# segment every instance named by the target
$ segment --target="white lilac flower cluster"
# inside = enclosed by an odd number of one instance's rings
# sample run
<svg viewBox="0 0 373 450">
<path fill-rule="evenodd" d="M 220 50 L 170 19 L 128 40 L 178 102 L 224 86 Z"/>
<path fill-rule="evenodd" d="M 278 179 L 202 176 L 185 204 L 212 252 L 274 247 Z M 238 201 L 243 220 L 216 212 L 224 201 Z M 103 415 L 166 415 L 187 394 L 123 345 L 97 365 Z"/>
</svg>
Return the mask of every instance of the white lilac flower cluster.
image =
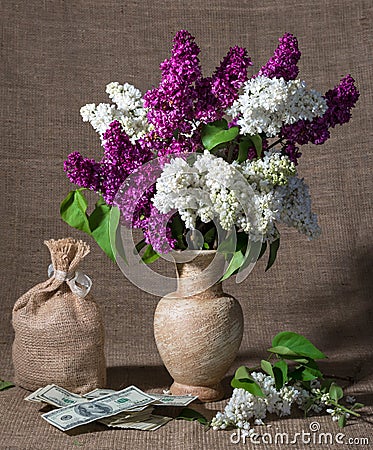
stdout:
<svg viewBox="0 0 373 450">
<path fill-rule="evenodd" d="M 161 213 L 167 213 L 173 210 L 178 211 L 187 228 L 194 229 L 198 217 L 205 223 L 216 219 L 223 229 L 228 230 L 235 226 L 247 233 L 252 241 L 266 240 L 271 242 L 278 238 L 275 222 L 282 222 L 296 229 L 310 238 L 316 237 L 320 231 L 315 214 L 311 212 L 311 202 L 307 185 L 296 176 L 295 166 L 288 157 L 273 150 L 265 153 L 263 159 L 230 164 L 206 151 L 195 156 L 193 163 L 189 163 L 186 159 L 178 157 L 165 164 L 163 171 L 156 184 L 156 193 L 152 202 Z"/>
<path fill-rule="evenodd" d="M 314 239 L 320 236 L 321 230 L 317 221 L 317 215 L 311 211 L 311 199 L 308 187 L 304 180 L 296 177 L 290 177 L 286 186 L 276 186 L 275 193 L 276 201 L 281 204 L 281 208 L 279 211 L 279 221 L 284 224 L 295 229 L 302 234 L 304 234 L 310 239 Z"/>
<path fill-rule="evenodd" d="M 303 388 L 299 382 L 295 386 L 299 393 L 296 399 L 296 403 L 301 410 L 305 410 L 310 399 L 312 399 L 312 403 L 308 406 L 310 411 L 317 413 L 320 413 L 324 408 L 328 414 L 330 414 L 333 421 L 338 421 L 343 414 L 347 420 L 351 415 L 345 411 L 339 406 L 332 405 L 331 400 L 330 393 L 321 393 L 321 384 L 319 380 L 311 380 L 311 392 Z M 347 396 L 346 399 L 347 403 L 355 403 L 356 399 L 353 397 Z"/>
<path fill-rule="evenodd" d="M 110 123 L 115 120 L 119 121 L 123 129 L 130 138 L 132 143 L 150 131 L 150 126 L 147 120 L 147 111 L 144 107 L 141 91 L 136 88 L 132 85 L 126 83 L 122 85 L 117 82 L 112 82 L 106 86 L 106 91 L 114 104 L 101 103 L 96 106 L 95 104 L 88 104 L 82 107 L 80 111 L 83 121 L 90 122 L 93 128 L 102 136 L 108 128 Z"/>
<path fill-rule="evenodd" d="M 297 399 L 300 394 L 296 388 L 286 385 L 279 390 L 276 389 L 274 377 L 258 372 L 252 372 L 251 375 L 261 388 L 264 395 L 263 397 L 258 397 L 243 389 L 234 389 L 232 396 L 225 408 L 223 412 L 218 412 L 211 422 L 211 426 L 214 430 L 230 428 L 239 428 L 248 431 L 248 435 L 254 431 L 251 427 L 250 420 L 254 419 L 254 424 L 259 425 L 263 424 L 263 420 L 269 412 L 276 414 L 280 417 L 290 415 L 292 405 Z"/>
<path fill-rule="evenodd" d="M 264 425 L 263 419 L 266 418 L 267 413 L 273 413 L 281 417 L 290 415 L 292 405 L 296 405 L 299 409 L 304 410 L 307 408 L 312 412 L 319 413 L 325 409 L 328 414 L 330 414 L 333 421 L 338 421 L 340 417 L 344 415 L 347 419 L 351 416 L 339 406 L 332 405 L 329 393 L 322 393 L 320 389 L 321 385 L 320 380 L 311 380 L 310 391 L 303 388 L 300 381 L 293 386 L 285 385 L 280 390 L 276 390 L 274 377 L 258 372 L 252 372 L 251 376 L 259 385 L 264 395 L 263 397 L 257 397 L 243 389 L 234 389 L 231 397 L 223 412 L 218 412 L 209 425 L 215 430 L 231 428 L 238 428 L 244 431 L 249 437 L 254 431 L 249 420 L 252 420 L 254 425 Z M 346 397 L 349 403 L 354 403 L 356 399 L 352 397 Z M 313 401 L 309 404 L 310 398 Z"/>
<path fill-rule="evenodd" d="M 267 226 L 262 219 L 262 205 L 242 174 L 236 168 L 221 158 L 216 157 L 206 150 L 203 155 L 198 153 L 191 164 L 183 158 L 178 157 L 165 164 L 163 171 L 156 184 L 156 193 L 152 201 L 157 209 L 163 213 L 177 209 L 187 228 L 195 228 L 197 216 L 206 223 L 216 218 L 223 229 L 229 230 L 238 223 L 245 227 L 245 231 L 249 233 L 254 241 L 261 240 Z"/>
<path fill-rule="evenodd" d="M 260 133 L 265 133 L 267 137 L 275 137 L 280 131 L 282 126 L 288 124 L 292 124 L 300 120 L 311 120 L 316 117 L 323 115 L 327 108 L 326 101 L 320 93 L 314 90 L 307 90 L 305 81 L 299 80 L 294 80 L 286 81 L 282 78 L 268 78 L 264 76 L 258 76 L 247 81 L 243 86 L 243 92 L 228 110 L 227 113 L 233 117 L 238 117 L 237 125 L 239 126 L 242 134 L 254 135 Z"/>
<path fill-rule="evenodd" d="M 266 151 L 263 158 L 261 159 L 248 160 L 240 164 L 233 161 L 233 165 L 241 171 L 250 184 L 255 184 L 256 188 L 261 191 L 269 192 L 277 185 L 286 185 L 290 176 L 296 175 L 295 163 L 291 162 L 288 156 L 283 155 L 279 152 L 275 150 L 271 151 Z"/>
</svg>

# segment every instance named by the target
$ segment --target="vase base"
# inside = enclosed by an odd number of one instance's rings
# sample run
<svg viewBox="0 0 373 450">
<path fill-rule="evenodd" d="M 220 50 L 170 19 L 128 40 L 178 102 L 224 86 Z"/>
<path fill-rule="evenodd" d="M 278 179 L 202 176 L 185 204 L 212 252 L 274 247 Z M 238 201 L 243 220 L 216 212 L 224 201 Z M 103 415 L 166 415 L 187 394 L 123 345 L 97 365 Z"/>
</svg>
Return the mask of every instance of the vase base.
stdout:
<svg viewBox="0 0 373 450">
<path fill-rule="evenodd" d="M 175 382 L 171 386 L 170 390 L 173 395 L 189 395 L 198 396 L 198 400 L 202 402 L 209 402 L 221 400 L 224 396 L 224 389 L 220 383 L 216 385 L 207 387 L 205 386 L 194 386 L 186 385 Z"/>
</svg>

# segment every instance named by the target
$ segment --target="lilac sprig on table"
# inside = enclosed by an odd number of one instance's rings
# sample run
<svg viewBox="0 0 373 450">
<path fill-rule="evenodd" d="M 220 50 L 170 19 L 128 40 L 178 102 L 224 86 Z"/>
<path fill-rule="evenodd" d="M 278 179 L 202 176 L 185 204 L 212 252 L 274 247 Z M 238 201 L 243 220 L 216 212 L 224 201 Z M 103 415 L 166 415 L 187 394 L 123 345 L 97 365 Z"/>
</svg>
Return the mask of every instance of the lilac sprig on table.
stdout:
<svg viewBox="0 0 373 450">
<path fill-rule="evenodd" d="M 255 434 L 254 426 L 264 425 L 268 414 L 276 415 L 282 417 L 291 415 L 293 408 L 298 408 L 303 411 L 305 415 L 319 414 L 325 411 L 341 428 L 345 426 L 348 419 L 361 416 L 358 412 L 364 405 L 357 402 L 355 398 L 350 396 L 344 397 L 343 389 L 333 380 L 325 378 L 316 361 L 327 357 L 307 339 L 302 335 L 292 332 L 281 332 L 273 338 L 268 360 L 261 360 L 260 366 L 253 368 L 242 366 L 237 369 L 231 383 L 234 391 L 223 412 L 218 412 L 210 422 L 201 420 L 201 414 L 196 412 L 196 417 L 202 423 L 216 430 L 234 429 L 239 428 L 247 437 Z M 189 409 L 187 420 L 192 420 L 194 416 L 194 411 Z"/>
<path fill-rule="evenodd" d="M 69 180 L 80 188 L 70 192 L 61 205 L 61 216 L 68 224 L 91 235 L 111 258 L 115 259 L 109 240 L 109 226 L 120 219 L 125 226 L 143 231 L 143 238 L 136 246 L 136 251 L 143 251 L 142 260 L 147 263 L 172 250 L 182 250 L 188 247 L 187 235 L 196 228 L 204 237 L 198 245 L 203 249 L 216 249 L 216 221 L 226 232 L 228 225 L 233 226 L 239 238 L 227 274 L 234 274 L 244 266 L 251 240 L 262 243 L 261 256 L 269 250 L 267 269 L 273 265 L 281 241 L 277 225 L 281 223 L 295 228 L 312 240 L 320 234 L 316 215 L 311 209 L 311 199 L 308 187 L 296 170 L 301 154 L 300 147 L 308 143 L 323 144 L 330 136 L 330 129 L 348 122 L 360 94 L 351 75 L 346 75 L 337 86 L 323 94 L 308 87 L 304 81 L 298 78 L 299 70 L 297 65 L 301 55 L 296 37 L 287 32 L 281 37 L 272 57 L 255 73 L 248 75 L 252 62 L 245 47 L 232 46 L 210 76 L 203 75 L 199 57 L 201 51 L 192 35 L 187 30 L 180 30 L 174 38 L 170 57 L 160 64 L 161 77 L 159 85 L 143 94 L 131 84 L 108 83 L 106 90 L 112 103 L 88 104 L 81 108 L 82 119 L 90 123 L 99 134 L 104 151 L 102 159 L 98 161 L 82 156 L 79 152 L 72 152 L 65 161 L 64 168 Z M 83 193 L 85 189 L 96 192 L 100 197 L 92 213 L 87 215 L 88 204 Z M 242 200 L 250 206 L 249 219 L 243 219 Z M 130 176 L 133 184 L 119 195 L 120 188 Z M 187 159 L 185 154 L 196 154 L 195 158 Z M 168 180 L 161 176 L 171 172 Z M 176 163 L 178 158 L 187 163 Z M 243 176 L 246 187 L 241 182 Z"/>
<path fill-rule="evenodd" d="M 271 348 L 267 351 L 271 354 L 268 359 L 261 361 L 260 367 L 252 369 L 241 366 L 236 372 L 231 384 L 234 389 L 233 394 L 223 413 L 217 413 L 210 425 L 215 429 L 225 429 L 229 427 L 245 429 L 249 435 L 254 432 L 249 420 L 253 420 L 254 424 L 261 425 L 267 414 L 275 414 L 281 417 L 291 415 L 291 410 L 293 405 L 304 411 L 305 415 L 313 413 L 320 413 L 325 410 L 341 428 L 345 426 L 347 420 L 352 416 L 359 417 L 357 410 L 364 406 L 360 403 L 354 402 L 350 407 L 339 402 L 344 398 L 343 389 L 332 380 L 325 378 L 316 361 L 327 357 L 307 339 L 303 336 L 293 332 L 281 332 L 273 338 Z M 271 362 L 274 357 L 277 361 Z"/>
</svg>

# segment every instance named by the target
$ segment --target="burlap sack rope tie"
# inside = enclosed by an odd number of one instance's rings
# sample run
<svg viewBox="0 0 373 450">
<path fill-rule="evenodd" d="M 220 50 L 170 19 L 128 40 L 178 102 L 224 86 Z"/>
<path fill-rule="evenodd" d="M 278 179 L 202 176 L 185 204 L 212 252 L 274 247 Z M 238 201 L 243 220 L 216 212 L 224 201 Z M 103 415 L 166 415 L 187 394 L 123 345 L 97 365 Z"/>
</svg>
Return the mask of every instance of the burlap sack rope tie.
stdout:
<svg viewBox="0 0 373 450">
<path fill-rule="evenodd" d="M 55 277 L 54 278 L 59 281 L 65 281 L 68 285 L 73 293 L 78 296 L 82 298 L 86 297 L 90 291 L 92 286 L 92 280 L 86 275 L 81 272 L 77 271 L 75 273 L 71 273 L 59 270 L 55 270 L 52 263 L 48 267 L 48 274 L 49 278 Z"/>
</svg>

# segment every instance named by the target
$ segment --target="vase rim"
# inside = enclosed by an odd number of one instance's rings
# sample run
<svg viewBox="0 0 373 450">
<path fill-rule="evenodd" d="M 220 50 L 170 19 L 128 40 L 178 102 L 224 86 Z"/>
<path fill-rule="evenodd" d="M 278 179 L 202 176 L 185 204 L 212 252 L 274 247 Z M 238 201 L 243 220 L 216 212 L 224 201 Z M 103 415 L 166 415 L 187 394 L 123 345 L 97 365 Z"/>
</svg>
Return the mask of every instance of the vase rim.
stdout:
<svg viewBox="0 0 373 450">
<path fill-rule="evenodd" d="M 172 254 L 173 253 L 182 254 L 196 254 L 203 253 L 210 254 L 215 253 L 218 251 L 216 250 L 196 249 L 196 250 L 191 249 L 188 249 L 184 250 L 173 250 Z"/>
<path fill-rule="evenodd" d="M 204 250 L 202 249 L 198 250 L 194 250 L 186 249 L 188 250 L 183 250 L 179 251 L 175 250 L 171 252 L 170 251 L 170 255 L 176 263 L 179 263 L 188 262 L 194 259 L 198 256 L 209 255 L 213 255 L 217 253 L 217 250 Z"/>
</svg>

